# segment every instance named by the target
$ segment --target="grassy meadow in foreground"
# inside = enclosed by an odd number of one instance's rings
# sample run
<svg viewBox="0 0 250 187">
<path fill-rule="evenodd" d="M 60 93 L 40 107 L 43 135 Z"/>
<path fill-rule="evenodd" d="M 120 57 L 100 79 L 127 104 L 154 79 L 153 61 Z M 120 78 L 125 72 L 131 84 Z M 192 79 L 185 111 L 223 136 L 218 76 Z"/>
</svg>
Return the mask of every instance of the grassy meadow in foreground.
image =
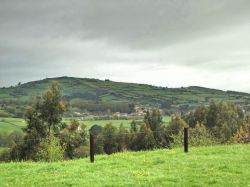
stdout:
<svg viewBox="0 0 250 187">
<path fill-rule="evenodd" d="M 210 147 L 191 148 L 188 154 L 183 153 L 183 149 L 163 150 L 159 150 L 140 152 L 127 152 L 110 155 L 104 155 L 96 156 L 96 163 L 90 163 L 88 158 L 77 160 L 52 163 L 36 163 L 32 162 L 14 163 L 6 163 L 0 164 L 0 186 L 92 186 L 180 186 L 239 186 L 250 187 L 250 144 L 246 145 L 229 145 Z"/>
</svg>

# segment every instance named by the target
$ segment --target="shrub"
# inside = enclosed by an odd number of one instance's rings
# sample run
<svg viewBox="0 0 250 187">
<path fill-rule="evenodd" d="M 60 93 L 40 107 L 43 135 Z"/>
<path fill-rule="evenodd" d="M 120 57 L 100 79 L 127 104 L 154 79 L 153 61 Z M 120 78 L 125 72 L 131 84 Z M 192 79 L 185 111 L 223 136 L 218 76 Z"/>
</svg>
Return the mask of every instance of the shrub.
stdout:
<svg viewBox="0 0 250 187">
<path fill-rule="evenodd" d="M 1 151 L 0 156 L 0 162 L 6 162 L 10 161 L 10 150 L 9 149 L 5 149 Z"/>
<path fill-rule="evenodd" d="M 60 140 L 56 137 L 52 135 L 49 136 L 49 137 L 42 140 L 39 145 L 38 150 L 36 154 L 36 160 L 38 161 L 42 161 L 51 162 L 63 160 L 64 156 L 64 154 L 65 148 L 60 145 Z"/>
<path fill-rule="evenodd" d="M 213 136 L 212 132 L 203 125 L 198 123 L 199 124 L 196 124 L 195 128 L 189 128 L 188 135 L 188 139 L 190 147 L 191 146 L 209 146 L 214 145 L 218 143 L 218 140 Z M 173 141 L 172 147 L 179 147 L 183 146 L 184 132 L 183 130 L 176 134 L 172 135 Z"/>
<path fill-rule="evenodd" d="M 102 134 L 98 135 L 96 135 L 95 138 L 95 144 L 94 148 L 95 154 L 103 154 L 104 152 L 104 136 L 103 138 Z"/>
<path fill-rule="evenodd" d="M 79 157 L 77 152 L 76 149 L 77 149 L 82 145 L 86 145 L 87 141 L 87 135 L 86 126 L 82 125 L 81 127 L 80 123 L 76 120 L 72 120 L 69 125 L 66 125 L 66 126 L 63 130 L 60 135 L 61 144 L 65 145 L 65 156 L 70 159 L 72 159 L 75 157 Z"/>
<path fill-rule="evenodd" d="M 12 117 L 12 115 L 4 111 L 0 111 L 0 117 Z"/>
<path fill-rule="evenodd" d="M 84 145 L 86 146 L 81 146 L 75 149 L 74 152 L 74 157 L 77 158 L 81 158 L 89 156 L 90 148 L 88 145 Z"/>
<path fill-rule="evenodd" d="M 167 131 L 171 132 L 173 134 L 177 134 L 182 131 L 184 127 L 188 127 L 187 123 L 182 119 L 180 115 L 176 114 L 172 116 L 171 115 L 171 120 L 168 126 L 167 127 Z"/>
<path fill-rule="evenodd" d="M 129 145 L 129 133 L 127 129 L 122 125 L 124 124 L 121 124 L 119 128 L 117 139 L 118 147 L 118 151 L 123 151 L 128 149 Z"/>
<path fill-rule="evenodd" d="M 235 143 L 250 143 L 250 124 L 243 124 L 237 131 L 232 138 L 232 142 Z"/>
<path fill-rule="evenodd" d="M 118 131 L 116 127 L 110 123 L 110 124 L 105 125 L 105 127 L 103 129 L 102 135 L 104 139 L 103 142 L 103 148 L 106 154 L 111 154 L 118 151 L 118 144 L 116 140 L 117 140 L 117 137 Z"/>
<path fill-rule="evenodd" d="M 230 103 L 221 102 L 217 102 L 211 101 L 208 106 L 204 106 L 202 105 L 197 107 L 194 112 L 191 112 L 183 116 L 183 119 L 188 123 L 190 127 L 195 127 L 196 123 L 201 123 L 205 125 L 207 128 L 212 129 L 212 131 L 215 137 L 220 140 L 221 143 L 226 143 L 230 140 L 232 136 L 237 130 L 242 123 L 244 116 L 244 114 L 242 110 L 238 105 Z"/>
<path fill-rule="evenodd" d="M 135 142 L 135 146 L 131 148 L 134 150 L 150 150 L 155 148 L 156 144 L 156 142 L 154 138 L 152 130 L 145 124 L 142 124 L 138 133 L 137 135 L 136 133 Z"/>
</svg>

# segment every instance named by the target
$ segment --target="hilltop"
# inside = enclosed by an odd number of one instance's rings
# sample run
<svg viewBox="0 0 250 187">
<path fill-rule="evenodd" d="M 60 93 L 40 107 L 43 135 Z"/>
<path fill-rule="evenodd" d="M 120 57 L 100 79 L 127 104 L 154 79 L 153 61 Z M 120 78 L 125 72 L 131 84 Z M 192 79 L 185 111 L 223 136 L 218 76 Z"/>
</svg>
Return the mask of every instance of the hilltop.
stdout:
<svg viewBox="0 0 250 187">
<path fill-rule="evenodd" d="M 187 87 L 175 88 L 159 87 L 150 85 L 130 83 L 116 82 L 108 80 L 103 80 L 83 78 L 67 77 L 59 77 L 55 78 L 49 78 L 42 80 L 30 82 L 13 87 L 5 88 L 0 88 L 0 103 L 1 105 L 0 112 L 5 113 L 3 112 L 11 113 L 10 109 L 7 108 L 14 104 L 18 107 L 11 110 L 17 110 L 30 103 L 33 98 L 41 95 L 44 91 L 48 89 L 52 80 L 56 80 L 59 81 L 63 88 L 63 93 L 65 98 L 71 105 L 71 111 L 78 111 L 82 112 L 88 110 L 94 113 L 97 108 L 106 112 L 109 108 L 112 112 L 121 108 L 128 108 L 128 104 L 134 103 L 134 105 L 138 104 L 142 106 L 154 107 L 158 107 L 169 113 L 176 111 L 187 111 L 201 103 L 207 104 L 210 100 L 231 102 L 239 104 L 247 110 L 250 103 L 250 94 L 246 93 L 231 91 L 225 91 L 195 86 Z"/>
</svg>

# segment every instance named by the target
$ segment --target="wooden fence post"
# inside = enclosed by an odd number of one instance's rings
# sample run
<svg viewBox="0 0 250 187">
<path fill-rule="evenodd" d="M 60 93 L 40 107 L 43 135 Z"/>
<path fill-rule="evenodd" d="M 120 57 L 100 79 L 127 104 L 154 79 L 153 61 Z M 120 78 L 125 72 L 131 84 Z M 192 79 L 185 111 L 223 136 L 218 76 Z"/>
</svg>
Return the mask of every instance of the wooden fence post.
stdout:
<svg viewBox="0 0 250 187">
<path fill-rule="evenodd" d="M 94 136 L 90 131 L 90 162 L 93 163 L 94 161 L 94 149 L 95 151 L 94 144 L 95 146 L 94 140 Z"/>
<path fill-rule="evenodd" d="M 187 153 L 188 151 L 188 129 L 186 126 L 184 129 L 184 152 Z"/>
</svg>

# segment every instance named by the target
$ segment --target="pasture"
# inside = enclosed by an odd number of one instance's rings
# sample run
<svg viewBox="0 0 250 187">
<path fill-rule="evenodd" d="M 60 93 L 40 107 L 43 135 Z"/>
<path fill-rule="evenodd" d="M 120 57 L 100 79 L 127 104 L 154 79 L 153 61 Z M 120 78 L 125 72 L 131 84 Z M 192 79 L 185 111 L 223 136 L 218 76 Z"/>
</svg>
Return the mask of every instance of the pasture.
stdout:
<svg viewBox="0 0 250 187">
<path fill-rule="evenodd" d="M 9 134 L 10 133 L 14 131 L 21 131 L 21 127 L 22 128 L 26 127 L 26 123 L 24 119 L 20 118 L 0 118 L 0 132 Z"/>
<path fill-rule="evenodd" d="M 21 128 L 23 128 L 27 125 L 24 119 L 20 118 L 0 118 L 0 132 L 6 133 L 10 133 L 14 131 L 21 131 Z M 97 125 L 104 126 L 109 123 L 111 123 L 118 127 L 119 127 L 122 122 L 125 127 L 129 127 L 132 121 L 133 120 L 84 120 L 79 122 L 82 124 L 85 124 L 88 128 L 95 124 Z M 167 123 L 170 121 L 170 117 L 168 116 L 164 116 L 163 118 L 163 122 L 166 123 Z M 73 118 L 63 118 L 63 122 L 69 123 L 71 119 L 75 119 Z"/>
<path fill-rule="evenodd" d="M 250 144 L 246 145 L 223 145 L 211 147 L 190 148 L 190 152 L 185 154 L 181 148 L 169 150 L 166 149 L 149 151 L 133 152 L 126 152 L 109 155 L 102 155 L 96 156 L 96 163 L 90 163 L 89 158 L 51 163 L 31 162 L 13 163 L 4 163 L 0 164 L 0 186 L 67 186 L 158 186 L 225 186 L 229 187 L 239 186 L 250 187 Z"/>
</svg>

